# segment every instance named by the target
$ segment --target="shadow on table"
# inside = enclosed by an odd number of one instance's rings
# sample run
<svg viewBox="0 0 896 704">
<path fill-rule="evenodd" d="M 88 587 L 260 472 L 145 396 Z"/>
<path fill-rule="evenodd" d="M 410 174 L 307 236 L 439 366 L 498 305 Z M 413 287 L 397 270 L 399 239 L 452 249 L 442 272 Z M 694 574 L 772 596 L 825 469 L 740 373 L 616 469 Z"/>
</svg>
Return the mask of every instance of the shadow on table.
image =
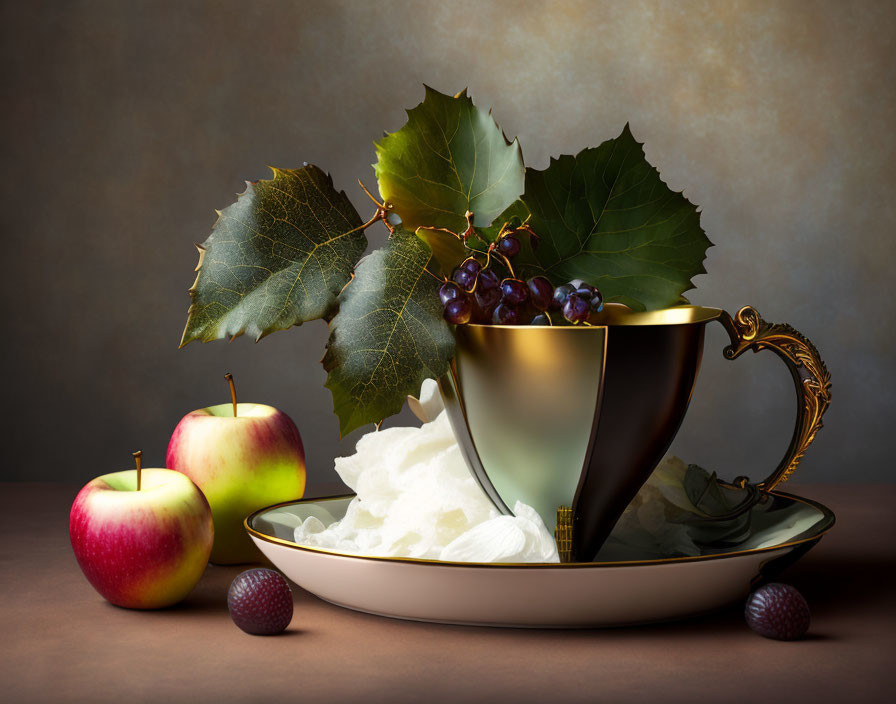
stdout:
<svg viewBox="0 0 896 704">
<path fill-rule="evenodd" d="M 896 564 L 886 555 L 873 554 L 848 557 L 828 556 L 810 557 L 784 570 L 773 580 L 793 585 L 804 594 L 813 613 L 819 615 L 847 609 L 859 613 L 873 610 L 875 616 L 881 615 L 880 602 L 892 599 L 892 585 L 896 576 Z M 602 638 L 623 641 L 629 638 L 640 639 L 650 635 L 665 636 L 676 634 L 686 634 L 690 637 L 716 638 L 725 634 L 747 633 L 742 604 L 733 604 L 723 609 L 674 621 L 596 629 L 520 629 L 477 626 L 438 625 L 393 619 L 332 607 L 334 614 L 342 618 L 366 620 L 370 624 L 381 622 L 385 627 L 402 628 L 442 628 L 449 632 L 477 631 L 481 634 L 494 634 L 496 638 L 511 637 L 520 631 L 562 634 L 565 639 L 594 638 L 598 633 Z M 813 628 L 804 640 L 832 642 L 838 640 L 837 636 Z"/>
<path fill-rule="evenodd" d="M 848 557 L 833 557 L 803 562 L 784 572 L 778 580 L 794 585 L 803 593 L 812 608 L 845 607 L 862 609 L 873 607 L 885 600 L 893 598 L 893 585 L 896 578 L 896 555 L 857 555 Z"/>
<path fill-rule="evenodd" d="M 230 586 L 234 578 L 245 570 L 261 567 L 271 567 L 264 564 L 244 564 L 228 566 L 209 565 L 199 583 L 184 601 L 171 607 L 170 610 L 188 611 L 193 613 L 214 612 L 227 612 L 227 597 Z M 292 585 L 294 592 L 296 587 Z"/>
<path fill-rule="evenodd" d="M 896 561 L 885 551 L 847 556 L 811 553 L 773 579 L 793 585 L 804 594 L 813 612 L 817 614 L 844 608 L 863 610 L 879 608 L 880 601 L 892 598 L 892 585 L 896 579 Z M 619 628 L 571 630 L 566 633 L 587 635 L 599 632 L 608 637 L 625 639 L 629 633 L 640 637 L 653 633 L 666 635 L 677 632 L 686 632 L 690 635 L 705 633 L 709 637 L 716 637 L 721 633 L 742 632 L 745 627 L 741 604 L 735 604 L 722 610 L 681 620 Z M 232 580 L 244 570 L 266 565 L 209 566 L 196 588 L 185 600 L 170 609 L 195 613 L 222 613 L 227 611 L 227 593 Z M 334 616 L 345 618 L 372 619 L 388 624 L 403 624 L 409 627 L 424 624 L 364 614 L 332 606 L 326 606 L 333 609 Z M 317 598 L 293 584 L 297 607 L 305 601 L 323 605 Z M 442 625 L 441 628 L 467 630 L 475 627 L 482 631 L 512 633 L 514 629 Z M 832 636 L 812 631 L 810 640 L 831 640 Z"/>
</svg>

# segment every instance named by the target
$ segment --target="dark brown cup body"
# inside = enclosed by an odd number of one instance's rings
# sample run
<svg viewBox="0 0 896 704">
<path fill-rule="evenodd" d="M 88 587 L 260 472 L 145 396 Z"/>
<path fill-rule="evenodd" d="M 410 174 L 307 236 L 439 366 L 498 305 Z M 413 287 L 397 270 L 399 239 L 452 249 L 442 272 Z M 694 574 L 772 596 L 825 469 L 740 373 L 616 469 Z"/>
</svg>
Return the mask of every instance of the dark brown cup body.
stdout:
<svg viewBox="0 0 896 704">
<path fill-rule="evenodd" d="M 573 505 L 572 561 L 592 561 L 619 518 L 669 448 L 686 413 L 702 357 L 705 322 L 678 325 L 652 325 L 640 326 L 612 325 L 608 327 L 603 396 L 593 446 L 586 456 L 586 463 Z"/>
</svg>

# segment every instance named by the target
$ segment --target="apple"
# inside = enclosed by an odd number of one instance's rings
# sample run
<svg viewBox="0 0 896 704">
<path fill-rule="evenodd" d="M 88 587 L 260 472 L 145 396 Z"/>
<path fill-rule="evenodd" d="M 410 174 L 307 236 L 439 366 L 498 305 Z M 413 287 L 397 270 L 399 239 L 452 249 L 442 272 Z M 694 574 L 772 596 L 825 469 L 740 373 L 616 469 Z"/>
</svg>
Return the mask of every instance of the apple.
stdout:
<svg viewBox="0 0 896 704">
<path fill-rule="evenodd" d="M 193 411 L 182 418 L 173 432 L 167 450 L 166 465 L 186 475 L 199 486 L 209 503 L 214 521 L 215 539 L 210 560 L 218 565 L 263 561 L 263 556 L 250 540 L 243 526 L 244 519 L 253 512 L 268 505 L 301 498 L 304 492 L 306 478 L 304 449 L 298 429 L 288 415 L 271 406 L 252 403 L 237 403 L 232 376 L 227 374 L 231 386 L 232 404 L 221 404 Z"/>
<path fill-rule="evenodd" d="M 167 469 L 154 468 L 140 469 L 139 453 L 135 453 L 138 469 L 107 474 L 92 480 L 81 489 L 72 506 L 70 516 L 70 537 L 77 561 L 89 582 L 108 601 L 119 606 L 138 609 L 154 609 L 170 606 L 182 600 L 198 582 L 207 565 L 214 538 L 212 515 L 207 501 L 195 484 L 183 474 Z"/>
</svg>

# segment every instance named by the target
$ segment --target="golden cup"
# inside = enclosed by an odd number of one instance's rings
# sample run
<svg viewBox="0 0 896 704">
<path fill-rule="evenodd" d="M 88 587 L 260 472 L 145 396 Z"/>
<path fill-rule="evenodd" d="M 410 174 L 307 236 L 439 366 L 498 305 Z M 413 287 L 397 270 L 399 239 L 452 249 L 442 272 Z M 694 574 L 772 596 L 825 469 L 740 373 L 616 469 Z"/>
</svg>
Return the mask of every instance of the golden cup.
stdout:
<svg viewBox="0 0 896 704">
<path fill-rule="evenodd" d="M 684 418 L 700 365 L 706 324 L 717 319 L 727 330 L 732 341 L 723 354 L 732 360 L 747 350 L 771 349 L 785 361 L 793 376 L 799 401 L 796 427 L 788 451 L 776 469 L 756 486 L 766 492 L 790 476 L 815 436 L 830 400 L 830 376 L 814 345 L 788 325 L 767 324 L 752 307 L 742 308 L 733 318 L 722 310 L 688 305 L 641 313 L 610 303 L 585 326 L 529 326 L 463 325 L 456 328 L 457 350 L 451 369 L 439 383 L 452 426 L 469 468 L 499 511 L 510 515 L 517 500 L 532 506 L 555 533 L 563 561 L 592 561 L 618 519 L 667 450 Z M 743 486 L 745 477 L 734 481 Z"/>
</svg>

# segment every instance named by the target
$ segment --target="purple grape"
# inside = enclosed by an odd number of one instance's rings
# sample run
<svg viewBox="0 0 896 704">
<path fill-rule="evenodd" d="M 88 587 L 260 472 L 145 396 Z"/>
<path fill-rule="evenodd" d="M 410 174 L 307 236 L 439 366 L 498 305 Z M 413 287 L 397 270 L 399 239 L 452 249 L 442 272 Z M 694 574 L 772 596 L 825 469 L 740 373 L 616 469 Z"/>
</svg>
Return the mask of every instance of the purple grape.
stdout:
<svg viewBox="0 0 896 704">
<path fill-rule="evenodd" d="M 472 313 L 470 322 L 476 324 L 487 324 L 491 322 L 493 313 L 495 306 L 487 307 L 481 307 L 474 299 Z"/>
<path fill-rule="evenodd" d="M 465 269 L 459 267 L 454 270 L 451 278 L 465 291 L 470 291 L 474 286 L 476 279 L 476 274 L 472 273 Z"/>
<path fill-rule="evenodd" d="M 550 321 L 547 314 L 543 313 L 539 313 L 533 318 L 529 324 L 532 325 L 545 326 L 550 325 Z"/>
<path fill-rule="evenodd" d="M 502 301 L 512 305 L 516 305 L 524 302 L 528 297 L 529 290 L 527 286 L 523 281 L 516 279 L 506 278 L 501 283 Z"/>
<path fill-rule="evenodd" d="M 476 323 L 486 323 L 490 321 L 494 309 L 500 300 L 501 294 L 498 288 L 484 289 L 479 286 L 473 295 L 473 300 L 472 321 Z"/>
<path fill-rule="evenodd" d="M 593 296 L 596 289 L 592 286 L 588 284 L 583 284 L 576 289 L 575 293 L 586 300 L 590 300 Z"/>
<path fill-rule="evenodd" d="M 571 323 L 579 323 L 588 319 L 590 312 L 590 307 L 587 300 L 575 294 L 571 294 L 563 305 L 562 312 L 564 317 Z"/>
<path fill-rule="evenodd" d="M 500 283 L 500 280 L 497 274 L 491 269 L 483 269 L 479 274 L 477 288 L 477 290 L 497 289 Z"/>
<path fill-rule="evenodd" d="M 779 583 L 770 583 L 753 592 L 748 599 L 745 608 L 745 618 L 750 628 L 758 634 L 768 638 L 780 640 L 796 640 L 803 637 L 809 628 L 810 620 L 809 608 L 803 596 L 794 587 Z"/>
<path fill-rule="evenodd" d="M 227 600 L 229 612 L 235 624 L 245 632 L 254 635 L 273 635 L 282 632 L 289 624 L 293 615 L 293 602 L 291 590 L 285 579 L 280 573 L 270 569 L 259 568 L 244 571 L 235 578 L 230 587 Z"/>
<path fill-rule="evenodd" d="M 519 241 L 514 235 L 504 235 L 497 243 L 498 250 L 505 256 L 510 259 L 516 256 L 520 252 L 521 246 Z"/>
<path fill-rule="evenodd" d="M 473 295 L 475 301 L 479 303 L 479 306 L 491 308 L 495 306 L 501 299 L 501 292 L 498 288 L 486 289 L 480 289 L 478 287 Z"/>
<path fill-rule="evenodd" d="M 463 293 L 459 287 L 453 282 L 446 282 L 439 288 L 439 297 L 443 306 L 448 304 L 450 301 L 455 300 L 463 295 Z"/>
<path fill-rule="evenodd" d="M 592 297 L 589 302 L 591 308 L 593 312 L 601 312 L 603 305 L 603 298 L 601 292 L 596 288 Z"/>
<path fill-rule="evenodd" d="M 471 319 L 473 307 L 470 297 L 466 296 L 451 301 L 445 306 L 444 316 L 448 323 L 458 325 L 468 323 Z"/>
<path fill-rule="evenodd" d="M 532 303 L 537 310 L 542 311 L 547 310 L 551 304 L 553 293 L 553 288 L 548 279 L 542 276 L 537 276 L 529 279 L 528 284 L 529 292 Z"/>
<path fill-rule="evenodd" d="M 550 308 L 554 310 L 561 310 L 568 297 L 576 290 L 571 284 L 564 284 L 555 288 Z"/>
<path fill-rule="evenodd" d="M 518 323 L 519 315 L 515 306 L 502 302 L 494 310 L 492 316 L 492 323 L 500 325 L 514 325 Z"/>
<path fill-rule="evenodd" d="M 471 257 L 463 261 L 460 267 L 474 275 L 478 274 L 482 268 L 480 264 L 475 258 Z"/>
</svg>

